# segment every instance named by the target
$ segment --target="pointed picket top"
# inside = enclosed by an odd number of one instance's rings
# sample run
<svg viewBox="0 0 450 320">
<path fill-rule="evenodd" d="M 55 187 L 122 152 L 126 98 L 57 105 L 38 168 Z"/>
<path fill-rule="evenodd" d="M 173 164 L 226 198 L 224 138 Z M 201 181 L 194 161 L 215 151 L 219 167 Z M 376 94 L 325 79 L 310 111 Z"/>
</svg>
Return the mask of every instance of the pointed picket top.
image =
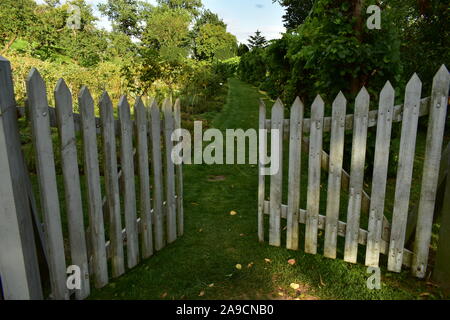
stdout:
<svg viewBox="0 0 450 320">
<path fill-rule="evenodd" d="M 150 111 L 151 113 L 152 118 L 155 117 L 159 118 L 160 116 L 160 112 L 158 104 L 156 100 L 157 99 L 154 99 L 151 105 Z"/>
<path fill-rule="evenodd" d="M 45 116 L 48 112 L 48 101 L 46 91 L 46 85 L 43 79 L 37 69 L 33 68 L 30 72 L 27 78 L 26 82 L 28 101 L 28 103 L 33 109 Z"/>
<path fill-rule="evenodd" d="M 385 84 L 382 90 L 381 91 L 380 96 L 389 96 L 394 95 L 395 97 L 395 90 L 389 80 L 388 80 Z"/>
<path fill-rule="evenodd" d="M 315 108 L 319 108 L 324 106 L 324 101 L 320 95 L 317 95 L 313 102 L 312 107 Z"/>
<path fill-rule="evenodd" d="M 170 98 L 166 98 L 163 103 L 163 110 L 164 114 L 170 116 L 172 112 L 172 105 L 171 100 Z"/>
<path fill-rule="evenodd" d="M 105 105 L 112 104 L 112 102 L 109 95 L 107 91 L 105 91 L 107 90 L 103 91 L 101 95 L 99 100 L 99 104 L 102 106 Z"/>
<path fill-rule="evenodd" d="M 55 91 L 54 89 L 55 94 L 61 95 L 65 95 L 67 94 L 71 95 L 70 90 L 67 85 L 63 78 L 60 78 L 57 82 L 56 86 L 55 87 Z"/>
<path fill-rule="evenodd" d="M 272 115 L 277 114 L 283 114 L 284 112 L 284 107 L 282 102 L 280 98 L 278 98 L 272 108 Z"/>
<path fill-rule="evenodd" d="M 346 97 L 345 96 L 342 91 L 339 91 L 339 92 L 336 97 L 332 105 L 334 109 L 334 106 L 346 105 L 347 101 Z"/>
<path fill-rule="evenodd" d="M 297 119 L 296 122 L 297 122 L 300 116 L 304 111 L 304 105 L 300 98 L 298 96 L 294 101 L 294 102 L 291 108 L 291 120 L 296 119 Z M 300 125 L 300 124 L 301 123 L 297 124 Z"/>
<path fill-rule="evenodd" d="M 119 109 L 119 119 L 125 120 L 129 118 L 131 118 L 130 107 L 126 95 L 123 95 L 120 99 L 118 107 Z"/>
<path fill-rule="evenodd" d="M 433 88 L 439 88 L 439 90 L 443 90 L 443 94 L 448 94 L 448 90 L 450 81 L 450 74 L 448 70 L 444 64 L 440 67 L 440 68 L 436 74 L 433 79 Z"/>
<path fill-rule="evenodd" d="M 138 96 L 136 99 L 135 106 L 135 110 L 142 109 L 142 111 L 145 107 L 141 96 Z"/>
<path fill-rule="evenodd" d="M 422 87 L 422 83 L 417 73 L 414 73 L 407 84 L 406 88 L 406 92 L 414 92 L 421 91 Z"/>
<path fill-rule="evenodd" d="M 181 112 L 181 102 L 179 98 L 177 98 L 173 107 L 175 112 L 176 111 L 178 110 L 178 112 Z"/>
<path fill-rule="evenodd" d="M 363 86 L 356 97 L 356 100 L 355 98 L 356 103 L 360 102 L 364 102 L 369 101 L 370 97 L 370 96 L 365 86 Z"/>
<path fill-rule="evenodd" d="M 391 84 L 390 81 L 387 81 L 380 93 L 380 95 L 379 102 L 380 108 L 382 104 L 387 106 L 389 105 L 393 105 L 395 97 L 395 90 Z"/>
<path fill-rule="evenodd" d="M 68 113 L 72 111 L 72 95 L 64 79 L 60 78 L 57 82 L 56 86 L 54 91 L 56 112 L 58 113 L 59 108 L 60 109 L 64 109 L 60 111 L 63 111 L 67 113 Z"/>
<path fill-rule="evenodd" d="M 440 80 L 443 81 L 449 81 L 450 75 L 449 71 L 448 70 L 445 65 L 446 64 L 443 64 L 435 75 L 433 79 L 433 83 Z"/>
<path fill-rule="evenodd" d="M 82 101 L 83 103 L 84 104 L 88 104 L 93 106 L 94 101 L 93 100 L 92 96 L 87 86 L 83 86 L 80 91 L 78 97 L 81 105 Z"/>
</svg>

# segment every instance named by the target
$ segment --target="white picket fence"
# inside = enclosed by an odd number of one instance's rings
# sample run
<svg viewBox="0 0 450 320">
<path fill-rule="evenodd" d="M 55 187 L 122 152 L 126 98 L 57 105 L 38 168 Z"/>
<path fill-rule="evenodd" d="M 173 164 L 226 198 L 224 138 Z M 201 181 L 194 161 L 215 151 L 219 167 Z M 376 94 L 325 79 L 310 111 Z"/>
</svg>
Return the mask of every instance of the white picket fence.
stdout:
<svg viewBox="0 0 450 320">
<path fill-rule="evenodd" d="M 338 236 L 345 237 L 344 260 L 351 263 L 357 263 L 358 245 L 366 245 L 365 262 L 367 266 L 379 267 L 380 253 L 388 256 L 388 271 L 400 272 L 403 266 L 411 267 L 413 274 L 422 279 L 426 274 L 439 173 L 448 100 L 450 76 L 446 67 L 442 66 L 434 78 L 431 97 L 422 99 L 422 84 L 417 75 L 413 76 L 406 87 L 404 105 L 394 106 L 395 90 L 388 81 L 379 95 L 379 110 L 369 111 L 370 97 L 366 89 L 362 88 L 356 98 L 354 114 L 346 115 L 347 100 L 340 92 L 332 104 L 332 118 L 324 117 L 324 102 L 319 95 L 312 104 L 310 119 L 304 119 L 304 104 L 297 98 L 290 110 L 290 119 L 284 119 L 284 107 L 279 99 L 272 108 L 270 121 L 266 119 L 266 106 L 261 101 L 259 123 L 259 129 L 279 129 L 289 135 L 288 202 L 285 206 L 282 202 L 283 170 L 270 177 L 270 199 L 266 201 L 265 175 L 259 175 L 258 225 L 260 242 L 265 241 L 264 214 L 269 215 L 269 244 L 275 246 L 281 246 L 282 237 L 281 218 L 286 219 L 286 248 L 298 251 L 300 241 L 304 241 L 305 252 L 317 255 L 318 241 L 318 230 L 324 230 L 323 244 L 325 257 L 336 259 Z M 414 249 L 410 250 L 405 248 L 410 197 L 418 122 L 419 117 L 429 115 L 428 129 L 420 199 L 417 214 Z M 385 201 L 392 122 L 402 122 L 402 128 L 393 215 L 391 223 L 385 216 Z M 364 174 L 368 128 L 377 126 L 371 195 L 364 190 Z M 346 131 L 353 130 L 353 136 L 350 175 L 343 170 L 344 140 Z M 321 169 L 328 172 L 327 194 L 325 215 L 319 215 L 321 179 Z M 349 197 L 346 222 L 339 221 L 341 189 L 347 191 Z M 302 148 L 308 156 L 308 182 L 301 180 Z M 307 182 L 306 209 L 300 209 L 300 186 Z M 330 155 L 323 151 L 323 132 L 331 132 Z M 360 227 L 361 213 L 369 214 L 368 231 Z M 299 239 L 299 224 L 305 224 L 305 239 Z M 266 154 L 266 145 L 260 142 L 260 154 Z M 278 152 L 281 160 L 284 150 L 272 148 L 272 152 Z M 283 146 L 281 134 L 278 145 Z"/>
<path fill-rule="evenodd" d="M 31 71 L 26 82 L 27 92 L 27 119 L 31 124 L 42 215 L 42 222 L 35 202 L 28 172 L 20 149 L 19 130 L 17 124 L 17 114 L 23 115 L 25 111 L 15 105 L 10 65 L 8 61 L 0 57 L 0 105 L 1 109 L 0 136 L 1 171 L 2 181 L 0 192 L 2 207 L 0 217 L 0 275 L 6 299 L 44 299 L 37 258 L 36 247 L 41 242 L 49 271 L 51 299 L 69 299 L 74 292 L 77 299 L 89 297 L 92 284 L 98 289 L 108 284 L 110 278 L 117 278 L 138 264 L 141 259 L 146 259 L 184 234 L 182 167 L 174 165 L 171 158 L 173 144 L 171 137 L 173 130 L 181 125 L 180 104 L 178 99 L 173 106 L 169 99 L 164 100 L 161 113 L 155 100 L 146 108 L 141 98 L 137 98 L 134 108 L 134 122 L 131 115 L 130 106 L 124 95 L 118 105 L 119 120 L 115 120 L 113 106 L 107 92 L 103 93 L 98 103 L 101 118 L 95 118 L 94 101 L 87 87 L 82 88 L 78 96 L 79 114 L 73 113 L 72 95 L 63 79 L 59 80 L 54 90 L 55 108 L 49 108 L 45 83 L 36 68 Z M 55 167 L 55 155 L 51 131 L 52 127 L 57 128 L 65 197 L 65 210 L 67 217 L 68 238 L 63 234 L 57 177 Z M 87 209 L 84 213 L 78 160 L 76 132 L 81 132 L 83 149 L 84 175 L 87 190 L 85 199 Z M 67 268 L 69 264 L 79 266 L 81 270 L 81 290 L 70 291 L 67 287 Z M 36 242 L 33 236 L 33 228 L 38 231 Z M 105 195 L 102 195 L 102 180 L 103 175 Z M 84 216 L 88 215 L 88 225 L 85 225 Z M 137 198 L 135 180 L 140 192 Z M 116 150 L 116 144 L 120 140 L 120 150 Z"/>
</svg>

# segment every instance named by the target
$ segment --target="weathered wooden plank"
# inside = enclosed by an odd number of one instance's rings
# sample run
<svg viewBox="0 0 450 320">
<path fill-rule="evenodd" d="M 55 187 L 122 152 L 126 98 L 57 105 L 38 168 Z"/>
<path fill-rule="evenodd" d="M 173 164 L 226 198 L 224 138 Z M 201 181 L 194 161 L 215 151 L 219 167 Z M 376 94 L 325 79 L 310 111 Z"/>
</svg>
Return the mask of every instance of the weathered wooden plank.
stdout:
<svg viewBox="0 0 450 320">
<path fill-rule="evenodd" d="M 0 186 L 0 198 L 2 202 L 0 209 L 0 232 L 2 239 L 0 243 L 0 266 L 4 298 L 9 300 L 28 299 L 38 300 L 43 298 L 36 247 L 40 239 L 44 243 L 37 212 L 33 210 L 33 202 L 30 183 L 22 152 L 17 117 L 17 111 L 10 62 L 0 56 L 0 175 L 2 179 Z M 35 242 L 35 230 L 38 232 L 39 238 Z M 37 229 L 33 230 L 33 217 Z M 10 248 L 17 248 L 11 251 Z"/>
<path fill-rule="evenodd" d="M 412 267 L 412 271 L 414 275 L 420 278 L 424 278 L 426 273 L 428 261 L 429 249 L 432 231 L 433 219 L 439 175 L 439 167 L 441 159 L 444 132 L 447 115 L 447 109 L 450 81 L 450 75 L 446 67 L 443 65 L 433 79 L 432 99 L 429 120 L 423 173 L 418 215 L 416 234 L 416 238 L 414 244 L 414 253 Z"/>
<path fill-rule="evenodd" d="M 312 124 L 310 132 L 309 164 L 308 173 L 307 207 L 305 237 L 305 253 L 316 254 L 317 252 L 317 242 L 318 224 L 321 178 L 321 156 L 323 141 L 323 130 L 324 102 L 320 96 L 317 96 L 312 105 L 311 112 L 311 122 Z"/>
<path fill-rule="evenodd" d="M 184 200 L 183 193 L 183 163 L 175 166 L 176 172 L 176 176 L 177 184 L 176 182 L 177 204 L 177 223 L 178 227 L 177 232 L 178 236 L 180 237 L 184 235 L 184 213 L 183 198 Z M 182 129 L 181 122 L 181 105 L 179 99 L 177 99 L 174 106 L 175 129 Z"/>
<path fill-rule="evenodd" d="M 281 219 L 282 184 L 282 174 L 283 170 L 282 166 L 283 162 L 283 130 L 284 108 L 282 101 L 278 99 L 272 108 L 272 113 L 271 117 L 272 121 L 271 136 L 271 152 L 272 162 L 274 156 L 277 155 L 279 159 L 279 170 L 271 176 L 270 185 L 270 214 L 269 243 L 273 246 L 281 246 L 281 231 L 280 227 Z"/>
<path fill-rule="evenodd" d="M 431 100 L 429 96 L 428 98 L 423 98 L 420 102 L 419 117 L 425 116 L 429 114 L 430 104 Z M 403 118 L 403 113 L 404 105 L 396 105 L 393 110 L 393 123 L 401 122 Z M 377 118 L 378 110 L 373 110 L 369 111 L 368 120 L 368 126 L 369 128 L 377 126 Z M 353 129 L 354 115 L 349 113 L 346 117 L 345 131 L 352 131 Z M 324 126 L 323 133 L 330 132 L 331 128 L 332 118 L 330 117 L 324 117 Z M 303 133 L 307 135 L 310 131 L 311 125 L 311 119 L 304 119 L 303 128 Z M 285 119 L 283 125 L 283 129 L 285 134 L 289 133 L 290 124 L 289 123 L 289 119 Z M 269 118 L 266 122 L 266 127 L 269 131 L 271 127 L 271 121 Z"/>
<path fill-rule="evenodd" d="M 112 270 L 112 277 L 117 278 L 125 273 L 124 252 L 122 234 L 122 229 L 121 210 L 119 184 L 116 144 L 116 139 L 115 132 L 116 132 L 113 106 L 110 98 L 106 90 L 100 98 L 99 105 L 101 122 L 103 146 L 103 162 L 105 182 L 106 201 L 109 219 L 110 250 Z"/>
<path fill-rule="evenodd" d="M 140 226 L 141 232 L 141 254 L 143 259 L 150 257 L 153 253 L 152 221 L 151 212 L 150 187 L 150 182 L 148 150 L 148 141 L 147 114 L 141 98 L 140 97 L 136 99 L 135 110 L 135 119 L 137 138 L 137 148 L 139 172 L 140 194 L 140 218 L 141 222 Z"/>
<path fill-rule="evenodd" d="M 332 121 L 330 147 L 328 187 L 327 194 L 326 224 L 325 231 L 324 252 L 324 256 L 329 258 L 336 259 L 339 215 L 340 207 L 341 186 L 343 159 L 345 132 L 346 106 L 347 102 L 345 97 L 342 92 L 340 92 L 332 104 Z"/>
<path fill-rule="evenodd" d="M 60 79 L 57 84 L 54 93 L 60 144 L 61 160 L 64 184 L 70 243 L 71 262 L 80 268 L 81 272 L 81 288 L 75 292 L 76 298 L 81 300 L 87 298 L 90 293 L 89 271 L 87 250 L 83 216 L 83 211 L 78 162 L 76 140 L 73 118 L 72 101 L 72 94 L 63 79 Z"/>
<path fill-rule="evenodd" d="M 350 190 L 350 176 L 343 168 L 341 171 L 341 189 L 347 192 L 351 191 Z M 370 206 L 370 197 L 363 189 L 362 193 L 361 212 L 364 214 L 368 215 Z M 390 224 L 387 218 L 383 215 L 383 225 L 382 230 L 383 228 L 382 237 L 384 241 L 389 241 L 390 233 Z M 322 170 L 329 172 L 330 168 L 330 158 L 328 154 L 324 151 L 322 151 L 322 158 L 321 162 Z M 302 145 L 302 152 L 307 153 L 309 152 L 309 141 L 308 137 L 304 137 Z"/>
<path fill-rule="evenodd" d="M 409 205 L 415 149 L 419 110 L 422 84 L 418 76 L 415 73 L 406 87 L 404 117 L 402 127 L 402 131 L 396 186 L 393 216 L 388 263 L 388 268 L 390 271 L 401 272 L 402 260 L 405 238 L 405 234 Z"/>
<path fill-rule="evenodd" d="M 372 184 L 371 201 L 369 217 L 368 234 L 368 241 L 366 251 L 366 266 L 378 267 L 379 263 L 380 243 L 382 238 L 385 198 L 387 178 L 389 157 L 392 123 L 392 117 L 395 95 L 395 91 L 389 81 L 388 81 L 382 90 L 380 95 L 376 142 L 375 151 L 374 166 Z"/>
<path fill-rule="evenodd" d="M 48 114 L 48 103 L 45 84 L 37 69 L 32 69 L 26 81 L 28 104 L 31 118 L 34 146 L 36 154 L 36 164 L 38 176 L 41 200 L 45 229 L 47 240 L 51 288 L 53 299 L 68 299 L 68 292 L 66 284 L 66 268 L 64 248 L 64 242 L 62 232 L 59 202 L 56 181 L 56 177 L 54 157 Z"/>
<path fill-rule="evenodd" d="M 95 116 L 94 113 L 94 102 L 90 93 L 87 87 L 83 87 L 79 94 L 78 99 L 82 121 L 83 144 L 84 156 L 84 169 L 86 178 L 87 186 L 89 221 L 89 227 L 92 252 L 93 256 L 93 272 L 95 276 L 95 286 L 98 288 L 104 287 L 108 282 L 107 258 L 106 255 L 104 222 L 102 208 L 102 202 L 97 144 Z"/>
<path fill-rule="evenodd" d="M 404 249 L 404 254 L 402 262 L 404 266 L 409 267 L 411 266 L 413 252 L 407 249 Z M 363 229 L 359 229 L 358 240 L 359 245 L 367 245 L 367 240 L 368 232 Z M 346 233 L 347 223 L 340 221 L 338 223 L 338 236 L 345 237 Z M 325 230 L 326 220 L 326 216 L 319 215 L 318 226 L 319 230 Z M 381 243 L 381 253 L 386 255 L 389 251 L 389 242 L 382 240 Z M 299 224 L 305 224 L 306 220 L 306 210 L 300 209 Z M 264 215 L 270 215 L 270 202 L 265 200 L 264 207 Z M 287 215 L 287 211 L 288 207 L 285 205 L 281 205 L 281 218 L 286 219 Z"/>
<path fill-rule="evenodd" d="M 344 258 L 345 262 L 357 263 L 358 239 L 360 221 L 361 203 L 363 188 L 364 172 L 364 168 L 366 152 L 368 117 L 370 97 L 365 87 L 363 87 L 356 98 L 355 106 L 354 123 L 351 164 L 350 183 L 350 190 L 347 217 L 347 223 Z"/>
<path fill-rule="evenodd" d="M 299 97 L 297 97 L 291 109 L 290 120 L 291 129 L 290 127 L 289 161 L 289 176 L 288 199 L 287 230 L 287 248 L 293 250 L 298 250 L 299 242 L 299 226 L 298 221 L 300 201 L 300 190 L 301 168 L 301 155 L 302 133 L 302 128 L 304 112 L 304 106 Z"/>
<path fill-rule="evenodd" d="M 267 132 L 265 131 L 266 117 L 266 106 L 263 100 L 264 99 L 260 99 L 259 108 L 259 140 L 258 151 L 259 155 L 258 170 L 258 230 L 258 238 L 260 243 L 264 242 L 264 212 L 265 190 L 265 175 L 262 173 L 265 169 L 265 160 L 267 156 Z"/>
<path fill-rule="evenodd" d="M 133 144 L 132 140 L 133 134 L 133 128 L 130 113 L 130 107 L 128 102 L 126 96 L 122 96 L 119 102 L 119 114 L 121 137 L 121 149 L 120 154 L 122 173 L 123 171 L 124 199 L 125 222 L 127 237 L 127 264 L 128 268 L 133 268 L 139 263 L 139 249 L 137 224 L 135 180 L 135 175 L 133 153 Z"/>
<path fill-rule="evenodd" d="M 165 174 L 166 182 L 166 194 L 167 212 L 166 214 L 167 240 L 169 244 L 175 241 L 177 237 L 176 213 L 175 190 L 175 179 L 174 164 L 172 160 L 172 154 L 173 144 L 171 137 L 174 130 L 174 120 L 173 116 L 172 105 L 169 99 L 166 99 L 163 104 L 164 120 L 164 136 L 165 144 L 166 166 Z"/>
<path fill-rule="evenodd" d="M 155 249 L 159 251 L 165 246 L 163 224 L 164 226 L 163 209 L 163 189 L 162 166 L 161 143 L 161 118 L 159 109 L 156 101 L 153 101 L 150 109 L 151 123 L 152 153 L 152 158 L 154 181 L 153 187 L 154 205 L 153 224 L 155 227 Z"/>
</svg>

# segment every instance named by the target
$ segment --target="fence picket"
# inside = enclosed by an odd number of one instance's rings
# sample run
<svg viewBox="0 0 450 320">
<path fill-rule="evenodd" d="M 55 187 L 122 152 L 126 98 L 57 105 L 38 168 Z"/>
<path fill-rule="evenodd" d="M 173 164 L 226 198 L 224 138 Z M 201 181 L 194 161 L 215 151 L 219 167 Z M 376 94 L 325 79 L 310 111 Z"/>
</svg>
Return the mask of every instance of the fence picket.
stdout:
<svg viewBox="0 0 450 320">
<path fill-rule="evenodd" d="M 424 164 L 420 199 L 414 248 L 414 253 L 412 267 L 412 271 L 414 275 L 420 278 L 424 278 L 427 268 L 430 241 L 431 239 L 433 219 L 439 175 L 439 169 L 441 158 L 444 132 L 447 115 L 447 109 L 450 80 L 450 76 L 448 71 L 443 64 L 433 79 L 432 99 L 429 120 Z"/>
<path fill-rule="evenodd" d="M 323 128 L 324 106 L 324 102 L 319 94 L 314 101 L 311 108 L 311 120 L 310 143 L 309 155 L 308 176 L 307 206 L 305 240 L 305 253 L 316 254 L 317 252 L 317 235 L 318 231 L 319 209 L 321 177 L 321 158 L 323 139 Z"/>
<path fill-rule="evenodd" d="M 265 160 L 267 152 L 267 133 L 265 132 L 266 116 L 266 106 L 263 100 L 264 99 L 260 99 L 259 108 L 259 139 L 258 152 L 259 156 L 258 167 L 259 172 L 258 175 L 259 176 L 258 183 L 258 236 L 259 242 L 264 242 L 264 212 L 265 190 L 265 175 L 262 174 L 262 170 L 264 170 L 265 166 Z"/>
<path fill-rule="evenodd" d="M 291 109 L 290 122 L 290 134 L 289 157 L 289 176 L 288 199 L 287 226 L 287 248 L 293 250 L 298 250 L 299 242 L 299 222 L 300 196 L 301 161 L 302 128 L 304 112 L 304 107 L 299 97 L 297 97 Z"/>
<path fill-rule="evenodd" d="M 147 116 L 145 108 L 141 98 L 138 96 L 135 106 L 135 121 L 137 136 L 137 149 L 139 173 L 140 193 L 140 214 L 141 252 L 143 260 L 149 257 L 153 254 L 152 226 L 151 217 L 150 183 L 148 151 L 148 137 Z"/>
<path fill-rule="evenodd" d="M 150 109 L 151 123 L 152 150 L 152 154 L 154 178 L 154 190 L 153 194 L 154 198 L 154 204 L 153 223 L 155 227 L 155 249 L 159 251 L 165 246 L 163 224 L 164 226 L 163 207 L 163 190 L 162 167 L 161 142 L 161 121 L 160 112 L 156 101 L 153 101 Z"/>
<path fill-rule="evenodd" d="M 166 163 L 166 202 L 167 240 L 169 244 L 175 241 L 177 237 L 176 213 L 175 192 L 175 186 L 174 181 L 175 179 L 174 164 L 172 160 L 172 155 L 173 143 L 171 139 L 171 136 L 174 130 L 174 120 L 173 116 L 172 105 L 169 99 L 166 99 L 163 104 L 164 122 L 164 132 Z"/>
<path fill-rule="evenodd" d="M 388 271 L 400 272 L 402 264 L 406 227 L 409 205 L 414 159 L 419 112 L 422 84 L 417 74 L 414 74 L 408 83 L 406 88 L 405 101 L 399 159 L 397 175 L 395 197 L 393 215 L 388 262 Z"/>
<path fill-rule="evenodd" d="M 331 139 L 330 144 L 329 171 L 327 197 L 326 222 L 324 248 L 324 256 L 330 258 L 335 259 L 336 257 L 339 215 L 340 209 L 341 186 L 343 159 L 345 131 L 346 109 L 347 100 L 341 91 L 333 102 L 332 109 Z"/>
<path fill-rule="evenodd" d="M 45 233 L 47 240 L 49 265 L 52 294 L 54 299 L 68 299 L 68 291 L 66 285 L 66 268 L 63 237 L 61 224 L 60 209 L 56 181 L 56 177 L 54 157 L 48 113 L 48 103 L 45 84 L 40 74 L 36 69 L 32 69 L 26 82 L 28 103 L 33 133 L 33 140 L 36 153 L 36 162 L 44 221 L 45 229 Z"/>
<path fill-rule="evenodd" d="M 99 102 L 102 132 L 103 148 L 105 186 L 108 215 L 109 217 L 109 226 L 110 246 L 112 262 L 112 275 L 115 279 L 125 273 L 124 255 L 122 231 L 121 210 L 118 171 L 116 147 L 115 123 L 113 107 L 111 100 L 106 90 L 102 95 Z"/>
<path fill-rule="evenodd" d="M 123 174 L 125 223 L 126 224 L 127 262 L 128 268 L 133 268 L 138 264 L 139 260 L 138 230 L 137 225 L 136 202 L 135 177 L 133 153 L 133 141 L 132 143 L 133 130 L 130 113 L 130 107 L 128 102 L 126 96 L 122 96 L 119 102 L 119 114 L 121 137 L 121 166 Z"/>
<path fill-rule="evenodd" d="M 279 171 L 271 176 L 270 185 L 270 220 L 269 243 L 273 246 L 281 246 L 281 232 L 280 228 L 281 220 L 282 183 L 283 145 L 283 134 L 284 112 L 284 107 L 280 99 L 278 99 L 272 108 L 271 123 L 271 153 L 272 159 L 276 153 L 278 153 L 279 159 Z"/>
<path fill-rule="evenodd" d="M 184 232 L 184 219 L 183 198 L 184 200 L 183 193 L 183 165 L 176 165 L 176 174 L 177 206 L 177 213 L 178 235 L 179 237 L 183 236 Z M 181 106 L 180 101 L 181 100 L 177 99 L 174 106 L 175 129 L 181 129 Z"/>
<path fill-rule="evenodd" d="M 89 218 L 89 226 L 91 241 L 91 246 L 93 254 L 93 267 L 95 278 L 95 286 L 98 288 L 104 287 L 108 282 L 107 257 L 106 252 L 104 222 L 102 208 L 102 203 L 97 143 L 96 128 L 94 109 L 94 102 L 87 87 L 83 87 L 79 94 L 78 100 L 81 114 L 82 124 L 85 171 L 87 181 Z"/>
<path fill-rule="evenodd" d="M 89 271 L 85 232 L 83 218 L 83 212 L 81 192 L 78 162 L 72 105 L 72 96 L 70 91 L 63 79 L 60 79 L 57 84 L 54 93 L 56 108 L 56 115 L 60 140 L 61 163 L 63 175 L 66 203 L 70 244 L 71 261 L 73 265 L 79 266 L 81 273 L 81 286 L 80 290 L 76 290 L 76 299 L 84 299 L 88 297 L 90 293 Z"/>
<path fill-rule="evenodd" d="M 345 244 L 344 261 L 352 263 L 357 263 L 358 239 L 360 220 L 361 202 L 363 189 L 364 169 L 365 160 L 368 123 L 368 117 L 370 97 L 365 87 L 363 87 L 357 96 L 355 103 L 354 126 L 351 163 L 350 184 L 350 191 L 347 216 L 347 224 Z"/>
<path fill-rule="evenodd" d="M 392 119 L 395 95 L 395 91 L 389 81 L 388 81 L 382 90 L 380 96 L 378 115 L 377 132 L 375 151 L 374 166 L 372 184 L 371 201 L 369 213 L 368 238 L 366 252 L 366 266 L 378 267 L 381 241 L 382 236 L 385 198 L 388 169 L 389 156 L 392 124 Z"/>
</svg>

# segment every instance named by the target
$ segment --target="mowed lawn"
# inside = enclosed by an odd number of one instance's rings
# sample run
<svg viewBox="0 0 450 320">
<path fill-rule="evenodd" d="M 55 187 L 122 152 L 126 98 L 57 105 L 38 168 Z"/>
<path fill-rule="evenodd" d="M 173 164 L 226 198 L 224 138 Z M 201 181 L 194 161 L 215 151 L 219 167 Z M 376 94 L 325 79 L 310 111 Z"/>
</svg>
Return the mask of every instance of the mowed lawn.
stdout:
<svg viewBox="0 0 450 320">
<path fill-rule="evenodd" d="M 362 264 L 354 265 L 346 263 L 340 259 L 332 260 L 323 257 L 321 246 L 318 255 L 308 255 L 303 252 L 271 247 L 266 243 L 259 243 L 257 237 L 257 198 L 258 176 L 257 167 L 253 165 L 186 165 L 184 169 L 185 211 L 185 235 L 155 255 L 104 288 L 93 292 L 91 299 L 413 299 L 446 298 L 439 290 L 422 281 L 415 279 L 406 271 L 400 274 L 392 274 L 382 267 L 382 290 L 367 290 L 366 281 L 370 275 Z M 229 79 L 227 102 L 220 114 L 215 117 L 212 126 L 220 129 L 247 128 L 258 128 L 258 102 L 261 97 L 266 99 L 268 106 L 271 102 L 255 88 L 236 79 Z M 364 248 L 360 247 L 360 254 L 364 255 Z M 290 284 L 298 284 L 295 291 Z M 322 234 L 318 242 L 324 242 Z M 303 169 L 303 180 L 307 175 Z M 322 198 L 321 207 L 325 203 Z"/>
</svg>

